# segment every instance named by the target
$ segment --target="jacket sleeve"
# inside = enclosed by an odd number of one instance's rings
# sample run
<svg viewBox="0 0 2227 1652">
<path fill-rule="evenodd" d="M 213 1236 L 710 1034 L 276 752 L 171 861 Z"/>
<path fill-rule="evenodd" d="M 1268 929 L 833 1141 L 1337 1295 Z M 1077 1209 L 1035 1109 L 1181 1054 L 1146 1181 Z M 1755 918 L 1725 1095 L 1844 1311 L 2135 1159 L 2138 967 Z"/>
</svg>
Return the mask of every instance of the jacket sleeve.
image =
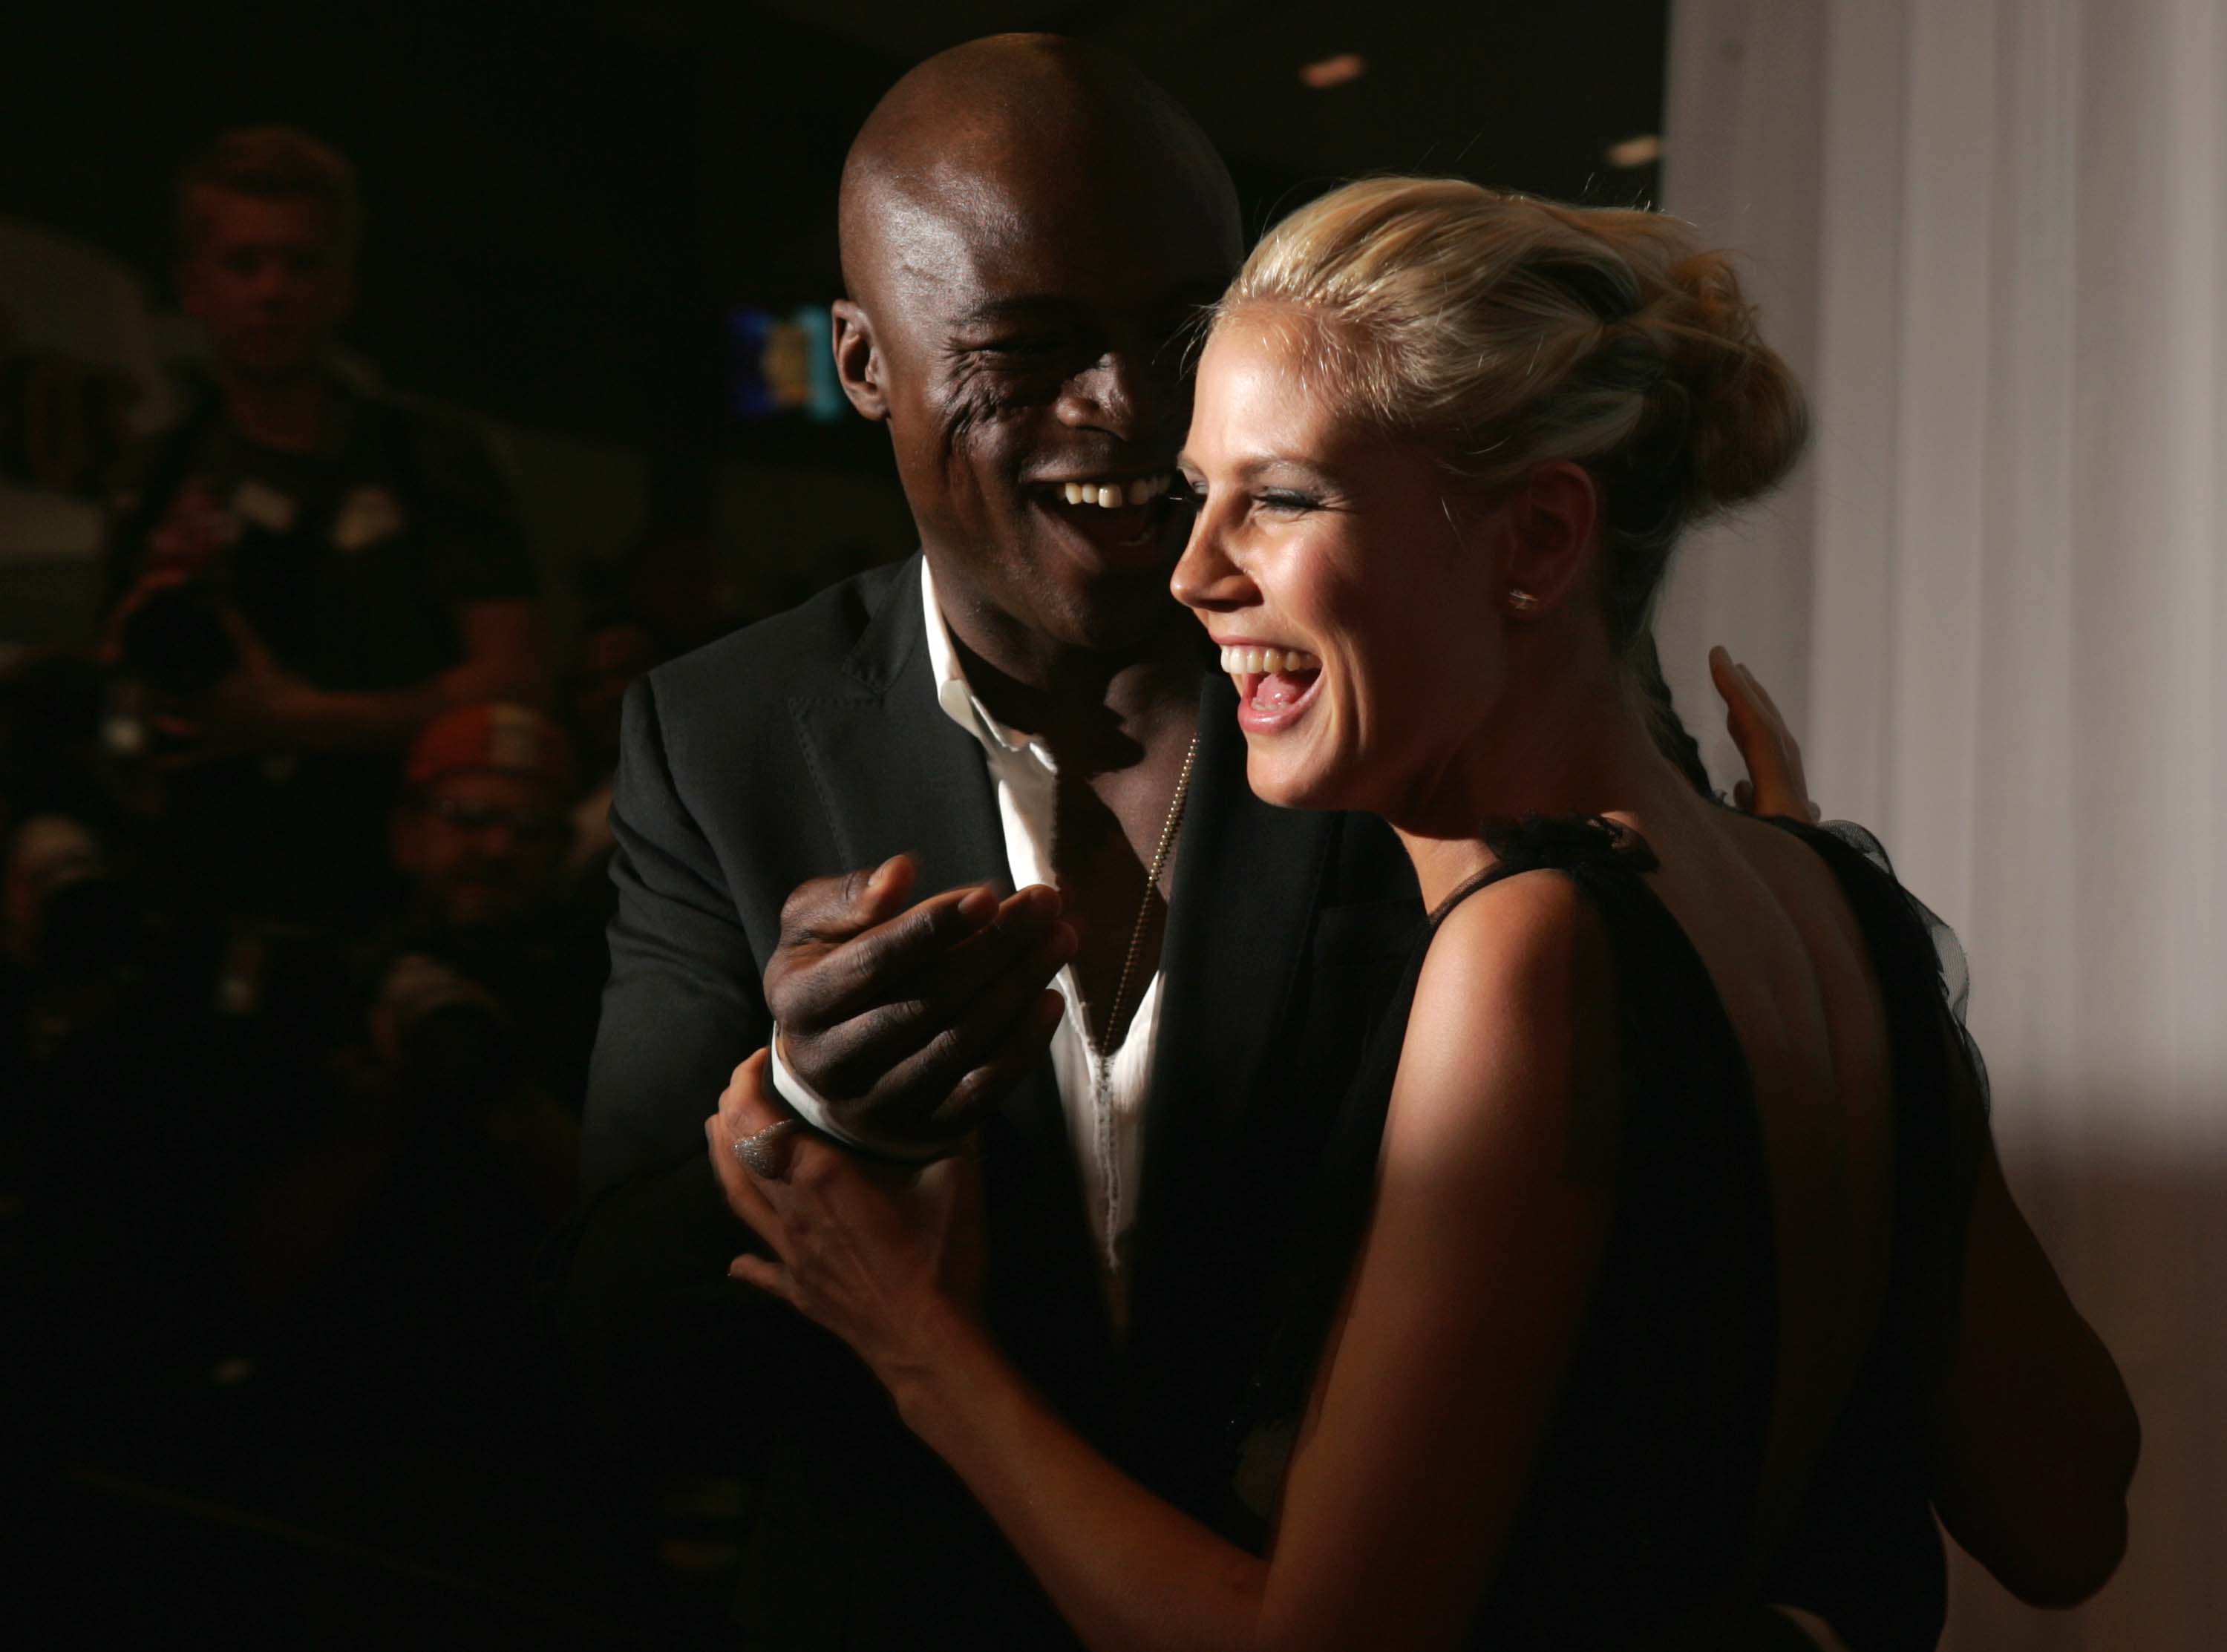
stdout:
<svg viewBox="0 0 2227 1652">
<path fill-rule="evenodd" d="M 764 1042 L 769 1027 L 756 959 L 709 841 L 686 809 L 670 770 L 654 679 L 629 690 L 611 814 L 617 907 L 609 929 L 610 966 L 590 1071 L 581 1150 L 584 1202 L 545 1248 L 535 1270 L 542 1309 L 577 1397 L 604 1432 L 629 1451 L 685 1451 L 699 1464 L 722 1421 L 772 1413 L 801 1338 L 788 1311 L 727 1278 L 727 1263 L 755 1240 L 728 1209 L 706 1155 L 703 1128 L 734 1065 Z"/>
</svg>

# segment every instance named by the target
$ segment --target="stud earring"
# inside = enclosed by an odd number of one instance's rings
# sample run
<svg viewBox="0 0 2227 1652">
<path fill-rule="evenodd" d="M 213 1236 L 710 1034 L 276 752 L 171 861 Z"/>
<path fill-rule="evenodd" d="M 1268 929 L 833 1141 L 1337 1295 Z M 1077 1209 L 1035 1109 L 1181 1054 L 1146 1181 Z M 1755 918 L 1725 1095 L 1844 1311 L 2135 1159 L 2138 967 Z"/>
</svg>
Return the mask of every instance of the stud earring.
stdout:
<svg viewBox="0 0 2227 1652">
<path fill-rule="evenodd" d="M 1510 608 L 1520 613 L 1528 613 L 1536 609 L 1540 605 L 1540 600 L 1536 596 L 1520 589 L 1511 589 L 1508 594 L 1507 599 Z"/>
</svg>

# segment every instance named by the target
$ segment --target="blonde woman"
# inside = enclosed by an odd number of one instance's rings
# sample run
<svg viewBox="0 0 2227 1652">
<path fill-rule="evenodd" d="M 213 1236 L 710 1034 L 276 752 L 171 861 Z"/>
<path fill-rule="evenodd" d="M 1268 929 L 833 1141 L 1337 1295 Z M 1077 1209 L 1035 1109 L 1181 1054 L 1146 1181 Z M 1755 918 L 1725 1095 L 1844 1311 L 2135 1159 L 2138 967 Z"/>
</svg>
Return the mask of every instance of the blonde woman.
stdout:
<svg viewBox="0 0 2227 1652">
<path fill-rule="evenodd" d="M 1919 1483 L 1953 1534 L 2015 1592 L 2051 1604 L 2100 1587 L 2120 1556 L 2137 1426 L 2110 1356 L 2073 1309 L 2008 1196 L 1988 1139 L 1983 1075 L 1954 1011 L 1957 973 L 1869 840 L 1715 807 L 1660 755 L 1637 669 L 1666 560 L 1687 524 L 1768 489 L 1794 462 L 1806 431 L 1799 387 L 1760 338 L 1730 265 L 1661 215 L 1574 208 L 1443 180 L 1352 184 L 1293 214 L 1258 247 L 1212 317 L 1182 470 L 1197 510 L 1174 589 L 1201 617 L 1235 681 L 1254 790 L 1281 806 L 1375 811 L 1401 834 L 1432 911 L 1400 1007 L 1350 1100 L 1284 1291 L 1264 1309 L 1260 1381 L 1232 1440 L 1271 1517 L 1261 1553 L 1238 1548 L 1121 1476 L 1015 1378 L 969 1311 L 969 1174 L 956 1160 L 898 1186 L 794 1133 L 776 1177 L 733 1171 L 738 1198 L 773 1252 L 735 1267 L 848 1341 L 1001 1527 L 1085 1643 L 1107 1649 L 1728 1646 L 1755 1633 L 1741 1604 L 1778 1597 L 1789 1534 Z M 782 1115 L 753 1057 L 724 1096 L 714 1138 L 749 1137 Z"/>
</svg>

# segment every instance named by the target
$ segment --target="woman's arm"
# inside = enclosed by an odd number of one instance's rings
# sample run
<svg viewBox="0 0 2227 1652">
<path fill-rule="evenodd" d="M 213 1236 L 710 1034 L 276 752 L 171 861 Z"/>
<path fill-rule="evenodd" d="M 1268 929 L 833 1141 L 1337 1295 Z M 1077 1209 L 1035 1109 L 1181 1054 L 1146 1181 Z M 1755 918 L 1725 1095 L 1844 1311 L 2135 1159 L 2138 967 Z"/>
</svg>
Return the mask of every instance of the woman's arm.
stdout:
<svg viewBox="0 0 2227 1652">
<path fill-rule="evenodd" d="M 1442 927 L 1420 979 L 1382 1151 L 1377 1204 L 1296 1450 L 1273 1553 L 1266 1562 L 1228 1543 L 1126 1479 L 1030 1394 L 946 1288 L 936 1246 L 962 1173 L 942 1167 L 894 1196 L 824 1143 L 799 1142 L 780 1182 L 744 1174 L 726 1148 L 776 1117 L 750 1062 L 743 1067 L 709 1132 L 731 1196 L 783 1261 L 737 1259 L 737 1274 L 779 1292 L 851 1343 L 891 1389 L 905 1418 L 968 1483 L 1087 1643 L 1097 1649 L 1425 1648 L 1462 1642 L 1522 1505 L 1580 1327 L 1611 1218 L 1609 1157 L 1580 1122 L 1603 1118 L 1611 1054 L 1599 940 L 1573 887 L 1558 877 L 1527 874 L 1472 896 Z"/>
<path fill-rule="evenodd" d="M 2126 1495 L 2140 1450 L 2139 1420 L 2111 1355 L 2075 1307 L 2015 1204 L 1991 1145 L 1983 1158 L 1965 1244 L 1961 1306 L 1934 1416 L 1937 1509 L 1953 1537 L 2012 1592 L 2035 1606 L 2073 1606 L 2103 1587 L 2123 1556 L 2127 1531 Z"/>
</svg>

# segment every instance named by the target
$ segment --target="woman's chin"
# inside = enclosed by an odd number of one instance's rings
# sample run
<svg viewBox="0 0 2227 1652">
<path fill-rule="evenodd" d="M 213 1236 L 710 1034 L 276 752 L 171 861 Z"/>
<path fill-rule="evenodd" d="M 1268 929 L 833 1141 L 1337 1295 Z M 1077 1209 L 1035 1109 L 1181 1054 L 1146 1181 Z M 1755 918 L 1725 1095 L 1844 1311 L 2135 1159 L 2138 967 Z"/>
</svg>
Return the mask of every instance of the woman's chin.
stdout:
<svg viewBox="0 0 2227 1652">
<path fill-rule="evenodd" d="M 1358 807 L 1337 783 L 1337 775 L 1315 765 L 1299 766 L 1279 761 L 1260 750 L 1256 743 L 1248 754 L 1248 779 L 1249 787 L 1261 800 L 1276 807 L 1333 812 Z"/>
</svg>

